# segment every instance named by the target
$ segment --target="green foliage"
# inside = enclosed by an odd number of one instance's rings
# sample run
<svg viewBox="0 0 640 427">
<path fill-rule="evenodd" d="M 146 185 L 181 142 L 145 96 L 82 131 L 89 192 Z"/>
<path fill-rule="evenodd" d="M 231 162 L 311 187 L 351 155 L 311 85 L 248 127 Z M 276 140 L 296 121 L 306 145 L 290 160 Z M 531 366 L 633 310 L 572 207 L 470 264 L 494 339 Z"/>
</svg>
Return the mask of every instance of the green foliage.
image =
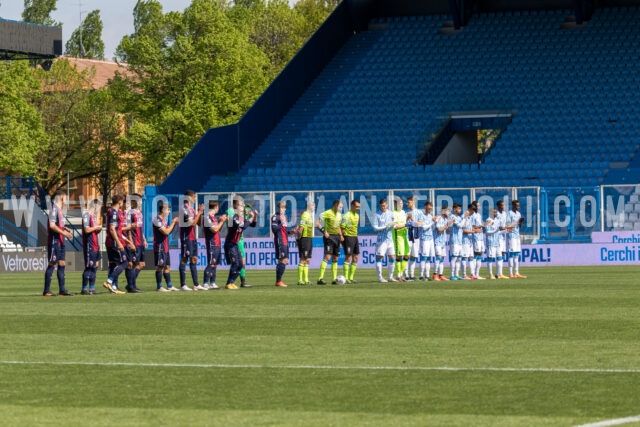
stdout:
<svg viewBox="0 0 640 427">
<path fill-rule="evenodd" d="M 72 34 L 65 46 L 65 55 L 73 57 L 104 60 L 104 43 L 102 39 L 103 24 L 101 19 L 99 10 L 92 10 L 85 18 L 80 25 Z"/>
<path fill-rule="evenodd" d="M 57 0 L 24 0 L 24 9 L 22 13 L 22 17 L 25 22 L 29 22 L 53 26 L 62 25 L 51 18 L 51 12 L 57 10 L 56 6 Z"/>
<path fill-rule="evenodd" d="M 144 169 L 147 175 L 163 179 L 191 148 L 208 128 L 236 122 L 266 87 L 269 62 L 257 48 L 249 42 L 247 36 L 236 29 L 222 10 L 208 0 L 194 0 L 184 13 L 171 12 L 164 15 L 160 3 L 154 0 L 141 1 L 136 4 L 134 11 L 134 34 L 124 37 L 117 50 L 117 57 L 128 65 L 134 76 L 128 79 L 128 91 L 135 94 L 130 101 L 133 125 L 128 129 L 127 138 L 131 145 L 140 149 Z"/>
<path fill-rule="evenodd" d="M 46 141 L 46 136 L 39 112 L 33 103 L 39 98 L 39 82 L 34 78 L 33 74 L 24 61 L 16 61 L 12 62 L 0 62 L 0 170 L 6 174 L 25 175 L 31 175 L 35 173 L 40 160 L 34 154 L 38 152 L 38 147 Z"/>
</svg>

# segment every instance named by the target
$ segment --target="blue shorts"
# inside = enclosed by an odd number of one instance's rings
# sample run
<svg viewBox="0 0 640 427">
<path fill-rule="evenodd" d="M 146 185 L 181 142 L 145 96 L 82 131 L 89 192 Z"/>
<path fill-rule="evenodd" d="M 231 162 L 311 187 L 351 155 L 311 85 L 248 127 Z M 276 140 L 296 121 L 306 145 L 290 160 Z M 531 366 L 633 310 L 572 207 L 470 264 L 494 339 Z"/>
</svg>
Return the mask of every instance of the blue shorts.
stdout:
<svg viewBox="0 0 640 427">
<path fill-rule="evenodd" d="M 193 240 L 188 240 L 181 243 L 181 257 L 183 258 L 187 257 L 190 258 L 195 256 L 196 258 L 198 255 L 198 245 L 197 241 Z"/>
<path fill-rule="evenodd" d="M 290 257 L 289 256 L 289 249 L 287 245 L 281 245 L 276 241 L 274 245 L 275 249 L 276 257 L 279 260 Z"/>
<path fill-rule="evenodd" d="M 224 250 L 226 263 L 230 265 L 233 264 L 242 265 L 242 257 L 237 244 L 233 244 L 227 245 L 225 244 Z"/>
<path fill-rule="evenodd" d="M 216 266 L 220 264 L 221 258 L 221 250 L 220 246 L 211 246 L 207 248 L 207 259 L 208 265 L 212 266 Z"/>
<path fill-rule="evenodd" d="M 99 262 L 102 258 L 102 255 L 100 251 L 85 251 L 84 254 L 85 268 L 95 268 L 98 266 Z"/>
<path fill-rule="evenodd" d="M 170 266 L 170 254 L 167 252 L 155 252 L 154 250 L 154 254 L 155 262 L 156 267 L 161 267 Z"/>
<path fill-rule="evenodd" d="M 110 264 L 120 264 L 128 261 L 126 250 L 124 251 L 120 251 L 116 248 L 107 248 L 107 257 Z"/>
<path fill-rule="evenodd" d="M 48 246 L 48 261 L 51 263 L 56 263 L 59 261 L 65 261 L 66 257 L 66 249 L 64 245 L 54 244 Z"/>
<path fill-rule="evenodd" d="M 126 255 L 127 261 L 135 264 L 136 263 L 138 262 L 137 259 L 136 249 L 132 250 L 130 248 L 126 247 L 125 246 L 125 251 L 124 251 Z"/>
<path fill-rule="evenodd" d="M 144 246 L 136 246 L 136 258 L 138 263 L 146 261 L 145 260 L 145 250 Z"/>
</svg>

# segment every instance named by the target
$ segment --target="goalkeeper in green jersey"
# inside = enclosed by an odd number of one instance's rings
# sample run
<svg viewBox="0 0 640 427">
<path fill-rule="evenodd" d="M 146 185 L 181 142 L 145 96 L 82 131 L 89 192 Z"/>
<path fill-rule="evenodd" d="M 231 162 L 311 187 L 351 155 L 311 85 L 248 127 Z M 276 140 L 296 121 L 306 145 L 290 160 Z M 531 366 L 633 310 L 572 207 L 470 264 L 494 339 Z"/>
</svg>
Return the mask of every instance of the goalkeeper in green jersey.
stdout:
<svg viewBox="0 0 640 427">
<path fill-rule="evenodd" d="M 348 283 L 353 284 L 357 283 L 354 279 L 355 270 L 357 269 L 358 256 L 360 252 L 358 238 L 358 227 L 360 218 L 358 212 L 360 208 L 360 202 L 356 200 L 352 200 L 350 204 L 350 210 L 343 215 L 341 226 L 344 239 L 342 243 L 343 249 L 345 254 L 345 258 L 343 266 L 343 273 Z"/>
<path fill-rule="evenodd" d="M 314 229 L 314 220 L 315 204 L 313 200 L 308 199 L 306 210 L 302 213 L 300 217 L 297 235 L 297 244 L 299 253 L 298 276 L 298 285 L 311 285 L 309 278 L 309 264 L 312 256 Z"/>
<path fill-rule="evenodd" d="M 403 274 L 408 263 L 409 253 L 410 250 L 406 225 L 407 221 L 407 215 L 403 208 L 403 202 L 400 198 L 396 198 L 395 203 L 395 209 L 393 212 L 394 218 L 396 225 L 393 230 L 392 234 L 394 243 L 396 257 L 395 270 L 395 281 L 405 281 Z"/>
<path fill-rule="evenodd" d="M 246 262 L 246 257 L 244 241 L 244 233 L 238 243 L 238 248 L 242 258 L 242 266 L 240 272 L 240 276 L 241 282 L 240 287 L 245 288 L 251 288 L 252 286 L 246 283 L 246 272 L 245 268 Z M 237 211 L 237 209 L 242 209 L 245 216 L 245 220 L 248 219 L 248 215 L 251 211 L 251 205 L 244 205 L 244 202 L 238 198 L 234 198 L 232 203 L 232 207 L 228 209 L 226 213 L 229 218 L 233 218 Z"/>
</svg>

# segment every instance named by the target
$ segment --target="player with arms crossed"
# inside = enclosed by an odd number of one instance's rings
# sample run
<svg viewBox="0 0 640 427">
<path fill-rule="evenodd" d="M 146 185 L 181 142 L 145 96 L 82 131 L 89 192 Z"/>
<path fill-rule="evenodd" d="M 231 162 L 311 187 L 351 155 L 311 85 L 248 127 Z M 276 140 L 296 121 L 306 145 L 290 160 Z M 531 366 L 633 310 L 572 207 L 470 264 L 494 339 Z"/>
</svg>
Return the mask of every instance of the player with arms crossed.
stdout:
<svg viewBox="0 0 640 427">
<path fill-rule="evenodd" d="M 57 277 L 59 288 L 58 296 L 73 296 L 74 294 L 66 290 L 65 285 L 65 280 L 66 252 L 64 238 L 71 239 L 72 235 L 71 231 L 64 225 L 64 220 L 63 207 L 66 201 L 66 192 L 59 190 L 54 193 L 54 200 L 49 211 L 47 244 L 48 256 L 48 266 L 45 272 L 43 296 L 54 296 L 50 289 L 54 269 L 57 267 Z"/>
<path fill-rule="evenodd" d="M 311 285 L 309 278 L 309 264 L 312 257 L 312 250 L 313 246 L 312 241 L 314 233 L 314 218 L 315 204 L 313 200 L 309 198 L 307 201 L 307 205 L 306 210 L 302 213 L 300 217 L 297 238 L 297 245 L 300 259 L 298 267 L 298 285 Z"/>
<path fill-rule="evenodd" d="M 334 200 L 332 204 L 332 208 L 323 212 L 317 221 L 316 226 L 323 234 L 324 252 L 324 258 L 320 266 L 319 277 L 317 283 L 319 285 L 326 285 L 326 282 L 323 280 L 325 271 L 329 261 L 332 260 L 332 284 L 337 284 L 336 280 L 338 271 L 338 259 L 340 252 L 340 246 L 344 239 L 340 225 L 342 221 L 342 203 L 338 200 Z"/>
<path fill-rule="evenodd" d="M 396 281 L 393 277 L 395 266 L 395 248 L 392 231 L 395 226 L 395 221 L 393 213 L 387 210 L 387 200 L 384 198 L 379 201 L 380 209 L 376 215 L 376 220 L 373 227 L 377 234 L 376 261 L 376 268 L 378 275 L 378 280 L 381 284 L 389 282 L 383 277 L 382 272 L 383 265 L 382 264 L 383 259 L 386 255 L 388 264 L 388 273 L 389 281 Z"/>
<path fill-rule="evenodd" d="M 433 210 L 433 205 L 430 201 L 426 201 L 424 207 L 423 221 L 420 234 L 420 280 L 425 280 L 430 281 L 435 280 L 430 276 L 431 262 L 432 258 L 435 257 L 434 234 L 435 221 L 432 214 Z"/>
<path fill-rule="evenodd" d="M 98 222 L 100 211 L 102 205 L 99 199 L 95 199 L 90 202 L 88 210 L 83 212 L 82 219 L 83 227 L 82 231 L 83 253 L 85 265 L 82 278 L 82 286 L 81 295 L 92 295 L 96 294 L 95 287 L 96 275 L 98 264 L 102 258 L 99 245 L 98 236 L 103 227 Z"/>
<path fill-rule="evenodd" d="M 360 252 L 358 238 L 358 229 L 360 217 L 358 212 L 360 208 L 360 202 L 356 200 L 352 200 L 350 204 L 350 210 L 344 215 L 341 223 L 342 233 L 344 237 L 344 241 L 342 243 L 345 256 L 345 260 L 343 266 L 343 272 L 348 284 L 353 284 L 357 283 L 354 279 L 354 275 L 357 267 L 358 257 Z"/>
<path fill-rule="evenodd" d="M 507 246 L 509 257 L 509 278 L 525 278 L 527 277 L 519 274 L 519 258 L 521 250 L 520 229 L 525 220 L 519 211 L 520 207 L 520 203 L 517 199 L 512 202 L 512 209 L 507 214 L 507 222 L 506 226 L 507 232 Z"/>
<path fill-rule="evenodd" d="M 158 207 L 158 215 L 153 219 L 152 223 L 154 239 L 153 246 L 154 257 L 156 269 L 155 276 L 158 293 L 159 292 L 179 291 L 180 290 L 172 286 L 170 271 L 170 256 L 168 239 L 180 219 L 176 216 L 169 224 L 168 219 L 170 212 L 170 207 L 167 203 L 160 201 Z M 164 276 L 167 287 L 165 290 L 162 285 L 162 280 Z"/>
<path fill-rule="evenodd" d="M 219 201 L 211 200 L 208 204 L 209 211 L 202 218 L 202 224 L 204 231 L 205 243 L 207 254 L 207 266 L 204 271 L 203 276 L 203 287 L 207 289 L 219 289 L 215 282 L 216 280 L 217 267 L 221 259 L 221 246 L 220 231 L 227 220 L 227 215 L 224 214 L 219 217 L 215 217 L 219 210 Z"/>
</svg>

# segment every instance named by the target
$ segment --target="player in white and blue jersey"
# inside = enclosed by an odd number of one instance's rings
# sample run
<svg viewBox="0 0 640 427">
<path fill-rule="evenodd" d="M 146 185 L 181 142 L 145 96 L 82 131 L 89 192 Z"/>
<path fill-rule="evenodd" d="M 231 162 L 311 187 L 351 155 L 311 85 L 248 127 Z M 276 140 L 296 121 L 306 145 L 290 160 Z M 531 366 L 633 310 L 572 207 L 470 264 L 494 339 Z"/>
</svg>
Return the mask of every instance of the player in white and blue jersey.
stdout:
<svg viewBox="0 0 640 427">
<path fill-rule="evenodd" d="M 379 282 L 386 283 L 387 281 L 382 274 L 382 262 L 384 257 L 387 257 L 389 277 L 389 281 L 396 281 L 393 276 L 395 265 L 395 251 L 392 230 L 395 226 L 395 219 L 393 213 L 387 210 L 387 201 L 384 197 L 379 203 L 380 209 L 377 214 L 375 223 L 373 227 L 377 234 L 376 262 L 376 266 Z"/>
<path fill-rule="evenodd" d="M 451 224 L 448 218 L 450 212 L 448 206 L 443 206 L 441 209 L 441 215 L 436 219 L 434 240 L 435 252 L 435 265 L 433 279 L 437 281 L 443 280 L 446 281 L 450 280 L 444 276 L 444 260 L 446 256 L 447 231 Z"/>
<path fill-rule="evenodd" d="M 420 280 L 425 280 L 432 281 L 430 273 L 432 259 L 435 255 L 434 236 L 435 219 L 432 214 L 433 209 L 433 205 L 431 202 L 427 201 L 424 206 L 423 220 L 420 237 Z"/>
<path fill-rule="evenodd" d="M 494 276 L 492 267 L 495 262 L 497 268 L 497 260 L 499 256 L 501 259 L 500 244 L 500 223 L 497 217 L 497 209 L 490 209 L 490 216 L 485 223 L 487 224 L 485 229 L 486 237 L 486 251 L 488 268 L 490 279 L 496 279 L 498 275 Z"/>
<path fill-rule="evenodd" d="M 473 275 L 474 278 L 475 263 L 472 237 L 474 233 L 471 223 L 471 216 L 474 214 L 473 205 L 469 204 L 463 218 L 463 223 L 461 224 L 463 233 L 462 238 L 462 251 L 461 256 L 463 275 L 463 279 L 470 280 Z M 467 275 L 467 267 L 469 267 L 469 275 Z"/>
<path fill-rule="evenodd" d="M 406 222 L 409 245 L 409 261 L 404 273 L 405 277 L 408 281 L 415 281 L 415 266 L 419 260 L 420 254 L 420 244 L 422 227 L 424 218 L 424 214 L 421 210 L 416 208 L 414 197 L 412 196 L 407 198 L 407 206 L 409 210 L 407 214 L 408 221 Z"/>
<path fill-rule="evenodd" d="M 449 240 L 451 273 L 450 280 L 462 280 L 462 277 L 459 276 L 461 264 L 463 228 L 461 226 L 462 221 L 461 212 L 462 206 L 457 203 L 453 203 L 453 213 L 450 217 L 450 235 Z"/>
<path fill-rule="evenodd" d="M 507 230 L 507 247 L 509 255 L 509 277 L 512 278 L 527 278 L 519 274 L 519 258 L 521 250 L 520 231 L 520 227 L 524 222 L 525 219 L 519 211 L 521 205 L 517 199 L 512 202 L 512 209 L 507 214 L 507 222 L 506 226 Z"/>
<path fill-rule="evenodd" d="M 474 277 L 478 280 L 484 280 L 485 278 L 481 277 L 480 274 L 483 256 L 485 249 L 484 235 L 482 226 L 483 222 L 478 210 L 477 200 L 472 203 L 474 212 L 470 219 L 474 232 L 472 237 L 475 265 L 475 270 L 472 269 L 472 280 Z"/>
<path fill-rule="evenodd" d="M 497 257 L 497 268 L 496 275 L 498 279 L 508 279 L 508 277 L 503 274 L 503 266 L 504 262 L 507 258 L 506 241 L 506 237 L 507 233 L 506 228 L 507 217 L 507 213 L 504 209 L 504 202 L 500 199 L 496 204 L 496 215 L 495 220 L 498 224 L 499 232 L 498 231 L 499 245 L 499 251 L 500 253 Z"/>
</svg>

